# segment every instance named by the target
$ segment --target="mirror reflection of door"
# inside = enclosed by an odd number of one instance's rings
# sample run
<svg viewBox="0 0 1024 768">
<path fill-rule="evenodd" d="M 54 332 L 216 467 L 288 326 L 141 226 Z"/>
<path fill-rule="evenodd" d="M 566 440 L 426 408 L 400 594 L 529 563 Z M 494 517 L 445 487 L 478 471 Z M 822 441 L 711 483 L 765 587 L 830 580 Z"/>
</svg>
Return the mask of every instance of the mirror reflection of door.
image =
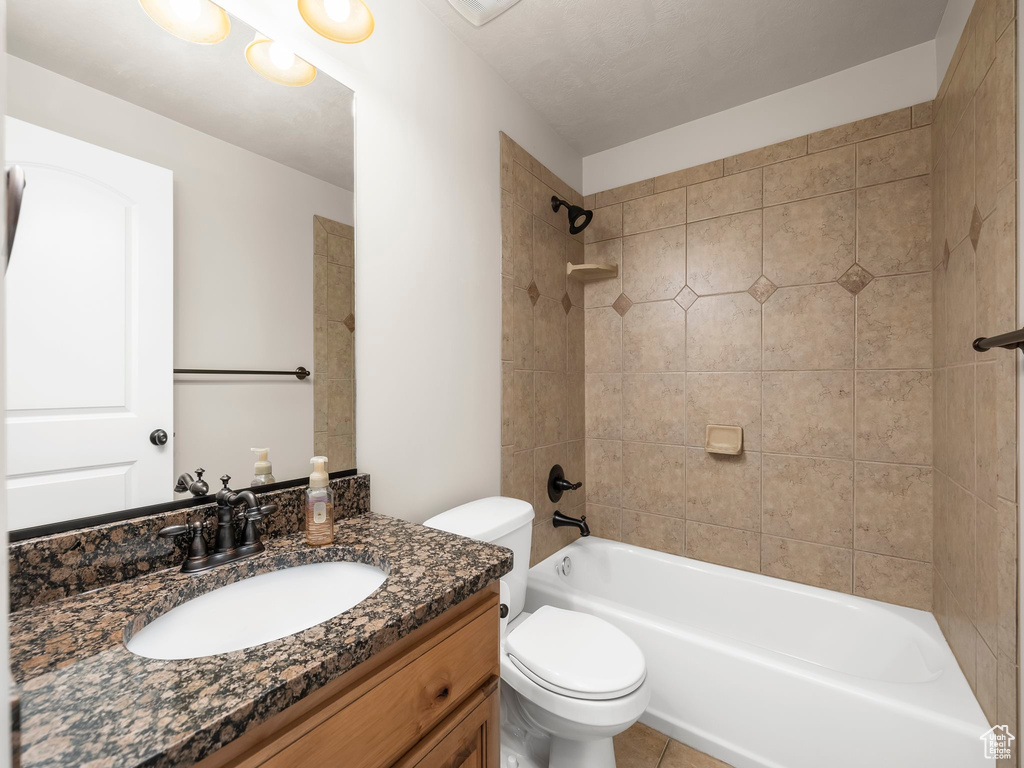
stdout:
<svg viewBox="0 0 1024 768">
<path fill-rule="evenodd" d="M 12 529 L 52 522 L 72 508 L 87 516 L 164 501 L 173 475 L 173 444 L 155 445 L 148 437 L 154 429 L 171 430 L 173 415 L 171 368 L 173 245 L 171 171 L 11 118 L 6 118 L 6 163 L 20 165 L 31 179 L 31 190 L 24 198 L 17 240 L 17 256 L 6 274 L 6 322 L 8 438 L 8 515 Z"/>
<path fill-rule="evenodd" d="M 151 19 L 139 3 L 120 0 L 7 0 L 7 162 L 25 168 L 27 187 L 7 283 L 10 528 L 16 530 L 101 516 L 132 516 L 121 510 L 190 498 L 174 491 L 177 476 L 201 468 L 214 492 L 226 474 L 233 489 L 247 488 L 255 479 L 253 447 L 268 449 L 275 481 L 301 481 L 309 475 L 312 455 L 327 455 L 331 472 L 355 469 L 354 366 L 353 92 L 321 72 L 299 87 L 284 85 L 253 68 L 245 56 L 257 32 L 233 17 L 224 40 L 203 46 L 176 37 Z M 164 446 L 149 442 L 157 428 L 168 434 Z M 302 365 L 312 374 L 300 380 L 292 373 Z"/>
</svg>

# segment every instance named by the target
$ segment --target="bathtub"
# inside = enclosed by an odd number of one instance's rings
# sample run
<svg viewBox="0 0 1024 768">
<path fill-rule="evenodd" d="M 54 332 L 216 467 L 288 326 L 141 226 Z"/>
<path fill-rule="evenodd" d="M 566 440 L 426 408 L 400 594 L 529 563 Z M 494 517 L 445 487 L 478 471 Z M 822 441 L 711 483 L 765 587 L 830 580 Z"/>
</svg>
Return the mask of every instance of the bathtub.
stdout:
<svg viewBox="0 0 1024 768">
<path fill-rule="evenodd" d="M 641 722 L 738 768 L 965 768 L 999 765 L 984 758 L 981 736 L 990 727 L 931 614 L 600 539 L 579 539 L 529 571 L 526 611 L 546 604 L 599 615 L 629 634 L 645 653 L 653 698 Z M 565 557 L 572 565 L 567 575 L 562 567 Z"/>
</svg>

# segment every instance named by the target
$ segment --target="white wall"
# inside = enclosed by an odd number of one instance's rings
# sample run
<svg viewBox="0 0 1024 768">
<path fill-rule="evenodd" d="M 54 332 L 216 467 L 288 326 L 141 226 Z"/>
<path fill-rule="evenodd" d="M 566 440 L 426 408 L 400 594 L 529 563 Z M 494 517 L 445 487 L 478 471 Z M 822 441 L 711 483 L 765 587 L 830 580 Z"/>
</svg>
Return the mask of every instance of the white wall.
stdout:
<svg viewBox="0 0 1024 768">
<path fill-rule="evenodd" d="M 278 38 L 356 92 L 356 397 L 357 465 L 371 474 L 374 511 L 417 520 L 470 499 L 500 493 L 500 260 L 499 129 L 507 133 L 571 186 L 581 188 L 581 158 L 499 77 L 415 0 L 372 0 L 377 29 L 368 41 L 352 46 L 332 44 L 305 27 L 293 4 L 274 0 L 222 0 L 221 5 L 267 35 Z"/>
<path fill-rule="evenodd" d="M 583 158 L 584 193 L 589 194 L 686 168 L 820 130 L 933 99 L 938 85 L 935 74 L 935 44 L 933 40 L 808 83 Z"/>
<path fill-rule="evenodd" d="M 175 298 L 174 367 L 207 368 L 292 369 L 301 365 L 313 370 L 313 214 L 320 214 L 345 223 L 353 223 L 352 193 L 15 57 L 8 56 L 9 115 L 172 170 L 174 174 Z M 224 472 L 236 478 L 233 485 L 247 485 L 252 473 L 251 446 L 269 446 L 278 479 L 306 476 L 313 451 L 313 389 L 311 380 L 281 379 L 241 381 L 236 377 L 175 377 L 175 474 L 205 466 L 211 483 Z"/>
</svg>

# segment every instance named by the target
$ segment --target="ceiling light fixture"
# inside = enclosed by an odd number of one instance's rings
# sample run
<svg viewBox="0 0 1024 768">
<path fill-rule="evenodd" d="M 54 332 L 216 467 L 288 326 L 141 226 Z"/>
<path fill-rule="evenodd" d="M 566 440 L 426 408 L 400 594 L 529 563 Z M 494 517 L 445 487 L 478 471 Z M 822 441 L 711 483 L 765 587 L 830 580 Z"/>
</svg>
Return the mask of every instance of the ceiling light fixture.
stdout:
<svg viewBox="0 0 1024 768">
<path fill-rule="evenodd" d="M 303 19 L 315 32 L 332 41 L 349 44 L 359 43 L 369 38 L 374 29 L 374 18 L 364 0 L 298 0 L 298 8 Z"/>
<path fill-rule="evenodd" d="M 209 0 L 140 0 L 140 5 L 151 19 L 166 30 L 181 39 L 198 44 L 215 44 L 224 40 L 230 32 L 230 20 L 225 11 Z"/>
<path fill-rule="evenodd" d="M 251 67 L 259 74 L 272 82 L 283 85 L 296 87 L 308 85 L 316 78 L 317 69 L 283 45 L 257 33 L 252 42 L 246 47 L 245 56 Z"/>
</svg>

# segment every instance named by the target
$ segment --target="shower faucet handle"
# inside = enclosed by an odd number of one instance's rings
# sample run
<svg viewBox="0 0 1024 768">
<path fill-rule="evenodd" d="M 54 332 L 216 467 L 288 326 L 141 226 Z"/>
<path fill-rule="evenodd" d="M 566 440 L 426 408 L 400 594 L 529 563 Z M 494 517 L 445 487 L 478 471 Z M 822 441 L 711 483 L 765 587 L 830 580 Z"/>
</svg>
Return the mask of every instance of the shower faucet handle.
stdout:
<svg viewBox="0 0 1024 768">
<path fill-rule="evenodd" d="M 548 484 L 548 495 L 550 500 L 557 503 L 565 491 L 574 491 L 582 487 L 582 482 L 573 483 L 565 479 L 564 471 L 561 466 L 556 464 L 551 469 L 549 473 Z"/>
</svg>

